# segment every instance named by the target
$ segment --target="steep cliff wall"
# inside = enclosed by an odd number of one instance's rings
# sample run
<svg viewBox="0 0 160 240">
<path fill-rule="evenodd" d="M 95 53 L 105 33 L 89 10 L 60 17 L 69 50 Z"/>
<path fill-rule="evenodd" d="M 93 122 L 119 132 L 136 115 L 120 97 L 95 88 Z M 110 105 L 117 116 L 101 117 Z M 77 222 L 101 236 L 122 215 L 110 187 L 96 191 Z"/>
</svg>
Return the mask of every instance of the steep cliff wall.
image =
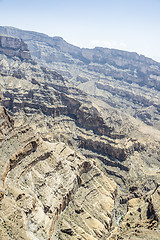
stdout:
<svg viewBox="0 0 160 240">
<path fill-rule="evenodd" d="M 160 73 L 160 63 L 137 53 L 105 48 L 97 47 L 93 49 L 79 48 L 68 43 L 60 37 L 50 37 L 44 34 L 30 31 L 25 31 L 10 27 L 0 27 L 0 33 L 6 34 L 23 39 L 28 45 L 32 56 L 40 65 L 57 71 L 65 77 L 69 81 L 80 89 L 93 96 L 106 102 L 111 106 L 126 112 L 127 113 L 132 116 L 140 119 L 147 125 L 160 129 L 160 110 L 159 106 L 160 92 L 160 83 L 159 79 Z"/>
<path fill-rule="evenodd" d="M 23 60 L 31 60 L 31 56 L 29 51 L 28 48 L 27 43 L 26 45 L 22 39 L 18 39 L 13 37 L 0 35 L 0 53 L 7 55 L 9 57 L 18 57 L 22 59 Z"/>
<path fill-rule="evenodd" d="M 73 86 L 60 75 L 54 71 L 46 69 L 31 61 L 24 61 L 20 58 L 9 57 L 5 54 L 0 54 L 0 82 L 3 95 L 0 116 L 0 185 L 0 231 L 3 240 L 10 239 L 71 239 L 111 239 L 122 238 L 128 239 L 132 236 L 156 239 L 159 233 L 159 181 L 160 177 L 159 172 L 160 163 L 159 158 L 159 147 L 160 135 L 159 131 L 115 109 L 99 99 L 89 97 L 83 92 Z M 10 116 L 6 109 L 10 112 Z"/>
</svg>

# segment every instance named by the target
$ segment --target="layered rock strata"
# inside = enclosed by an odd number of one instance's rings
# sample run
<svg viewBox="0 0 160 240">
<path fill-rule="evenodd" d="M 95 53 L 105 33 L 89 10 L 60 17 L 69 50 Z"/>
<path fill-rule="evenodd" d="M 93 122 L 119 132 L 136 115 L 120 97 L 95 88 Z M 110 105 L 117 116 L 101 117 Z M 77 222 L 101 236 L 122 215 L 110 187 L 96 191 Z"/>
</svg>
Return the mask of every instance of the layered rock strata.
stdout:
<svg viewBox="0 0 160 240">
<path fill-rule="evenodd" d="M 0 35 L 0 53 L 7 55 L 9 57 L 18 57 L 22 59 L 23 60 L 31 60 L 31 56 L 29 51 L 28 48 L 27 44 L 24 43 L 24 41 L 13 37 Z"/>
<path fill-rule="evenodd" d="M 79 48 L 68 43 L 60 37 L 50 37 L 44 34 L 29 31 L 25 31 L 10 27 L 0 27 L 0 33 L 6 34 L 23 39 L 28 44 L 32 57 L 42 66 L 55 70 L 62 74 L 67 79 L 76 86 L 87 93 L 102 100 L 117 109 L 120 109 L 133 116 L 142 120 L 146 125 L 153 126 L 158 129 L 160 125 L 160 92 L 160 64 L 153 60 L 137 53 L 97 47 L 93 49 Z"/>
<path fill-rule="evenodd" d="M 158 130 L 124 114 L 98 99 L 88 97 L 85 93 L 74 87 L 59 74 L 54 71 L 48 70 L 31 61 L 23 61 L 19 58 L 13 58 L 1 53 L 0 58 L 0 76 L 1 90 L 3 94 L 0 116 L 1 120 L 0 127 L 1 138 L 0 147 L 0 177 L 1 181 L 0 210 L 0 232 L 3 239 L 93 239 L 114 239 L 118 238 L 125 239 L 144 238 L 157 239 L 159 232 L 159 181 L 160 177 L 159 170 L 160 165 L 159 156 L 159 147 L 160 135 Z M 7 109 L 11 115 L 8 114 Z"/>
</svg>

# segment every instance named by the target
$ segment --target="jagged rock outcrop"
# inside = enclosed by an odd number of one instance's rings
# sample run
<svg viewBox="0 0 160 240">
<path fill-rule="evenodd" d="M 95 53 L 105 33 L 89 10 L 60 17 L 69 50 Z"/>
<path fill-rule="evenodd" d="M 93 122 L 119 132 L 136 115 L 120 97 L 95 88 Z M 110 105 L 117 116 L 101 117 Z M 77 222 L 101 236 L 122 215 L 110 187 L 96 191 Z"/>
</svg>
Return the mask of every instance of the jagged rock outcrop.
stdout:
<svg viewBox="0 0 160 240">
<path fill-rule="evenodd" d="M 123 239 L 145 239 L 150 240 L 148 239 L 158 240 L 159 238 L 159 206 L 157 209 L 157 203 L 159 203 L 159 185 L 154 185 L 154 189 L 150 190 L 144 198 L 142 197 L 138 198 L 137 196 L 130 199 L 127 204 L 127 211 L 126 216 L 122 215 L 120 219 L 119 218 L 121 228 L 117 229 L 115 229 L 109 238 L 111 240 L 118 238 Z M 137 187 L 134 188 L 137 190 Z"/>
<path fill-rule="evenodd" d="M 60 234 L 60 232 L 70 235 L 74 235 L 78 236 L 83 231 L 84 236 L 96 235 L 101 236 L 106 235 L 111 224 L 114 205 L 114 199 L 116 195 L 116 186 L 115 182 L 107 177 L 95 166 L 89 161 L 71 149 L 64 143 L 58 142 L 54 143 L 42 140 L 40 136 L 34 132 L 28 124 L 19 128 L 13 128 L 7 136 L 7 138 L 2 141 L 0 150 L 1 152 L 0 167 L 1 187 L 0 194 L 1 207 L 0 211 L 1 225 L 0 229 L 1 233 L 1 239 L 10 239 L 14 238 L 23 239 L 54 239 L 54 235 Z M 59 233 L 55 229 L 57 222 L 69 204 L 74 204 L 75 212 L 75 219 L 70 227 L 75 229 L 69 232 L 64 229 L 64 223 L 60 224 Z M 101 216 L 99 215 L 93 217 L 92 205 L 96 200 L 92 195 L 93 189 L 97 199 L 97 204 L 101 201 L 106 214 Z M 78 208 L 83 208 L 83 217 L 77 223 Z M 78 227 L 82 220 L 86 220 L 86 229 Z M 97 222 L 100 226 L 95 226 L 95 234 L 91 230 Z M 66 216 L 66 221 L 64 216 L 62 218 L 64 222 L 68 221 L 71 217 Z M 3 116 L 3 118 L 9 118 L 6 110 Z M 90 212 L 88 209 L 89 205 L 86 199 L 90 198 Z M 97 205 L 97 214 L 100 207 Z M 111 204 L 108 206 L 108 201 Z M 106 200 L 106 206 L 104 203 Z M 87 220 L 89 218 L 92 220 Z"/>
<path fill-rule="evenodd" d="M 91 97 L 72 85 L 58 73 L 40 66 L 32 61 L 22 61 L 22 59 L 0 54 L 0 77 L 1 91 L 3 95 L 2 99 L 0 131 L 1 135 L 0 150 L 0 222 L 0 231 L 3 240 L 16 238 L 21 239 L 76 239 L 115 239 L 119 237 L 130 240 L 130 236 L 156 238 L 159 233 L 159 169 L 160 165 L 159 156 L 159 148 L 160 134 L 158 130 L 113 108 L 101 100 Z M 139 233 L 136 225 L 141 224 Z"/>
<path fill-rule="evenodd" d="M 0 116 L 1 120 L 0 125 L 0 142 L 3 141 L 4 136 L 7 136 L 12 129 L 13 127 L 13 120 L 9 115 L 7 112 L 7 110 L 5 108 L 1 106 L 0 109 Z"/>
<path fill-rule="evenodd" d="M 18 39 L 13 37 L 5 36 L 0 35 L 0 53 L 7 55 L 9 57 L 18 57 L 22 59 L 23 60 L 31 60 L 31 56 L 27 45 L 22 39 Z"/>
</svg>

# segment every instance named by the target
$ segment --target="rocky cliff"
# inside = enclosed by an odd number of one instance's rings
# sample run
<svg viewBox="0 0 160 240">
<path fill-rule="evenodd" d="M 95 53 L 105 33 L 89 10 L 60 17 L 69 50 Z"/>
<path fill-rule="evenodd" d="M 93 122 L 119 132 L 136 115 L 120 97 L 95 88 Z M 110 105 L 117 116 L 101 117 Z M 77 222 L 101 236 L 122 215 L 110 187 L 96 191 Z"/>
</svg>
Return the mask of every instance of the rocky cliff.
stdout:
<svg viewBox="0 0 160 240">
<path fill-rule="evenodd" d="M 28 48 L 27 44 L 23 43 L 25 42 L 21 40 L 13 37 L 11 37 L 0 35 L 0 53 L 7 55 L 9 57 L 18 57 L 22 59 L 23 60 L 31 60 L 31 56 L 29 51 Z"/>
<path fill-rule="evenodd" d="M 0 114 L 0 153 L 0 232 L 3 240 L 18 239 L 83 239 L 159 239 L 159 222 L 160 216 L 159 211 L 160 197 L 159 199 L 160 165 L 159 151 L 160 131 L 114 108 L 98 98 L 91 97 L 72 85 L 59 74 L 53 70 L 49 70 L 32 61 L 24 61 L 20 58 L 10 57 L 1 52 L 0 57 L 0 80 L 2 96 Z"/>
<path fill-rule="evenodd" d="M 57 71 L 65 77 L 69 81 L 80 89 L 93 96 L 107 103 L 111 106 L 125 112 L 134 117 L 142 120 L 147 125 L 160 129 L 160 113 L 159 115 L 160 107 L 160 83 L 159 79 L 160 73 L 160 64 L 151 59 L 139 54 L 125 51 L 97 47 L 93 49 L 87 49 L 76 47 L 68 43 L 60 37 L 50 37 L 44 34 L 29 31 L 25 31 L 10 27 L 0 27 L 0 33 L 7 34 L 21 38 L 28 44 L 32 56 L 40 65 Z"/>
</svg>

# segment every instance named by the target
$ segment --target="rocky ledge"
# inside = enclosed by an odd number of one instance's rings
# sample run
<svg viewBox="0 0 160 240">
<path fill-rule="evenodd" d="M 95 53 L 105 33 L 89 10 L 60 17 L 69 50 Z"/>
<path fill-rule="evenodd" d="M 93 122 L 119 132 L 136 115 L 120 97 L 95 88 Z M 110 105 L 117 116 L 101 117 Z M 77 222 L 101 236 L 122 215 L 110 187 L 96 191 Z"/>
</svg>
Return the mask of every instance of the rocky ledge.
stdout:
<svg viewBox="0 0 160 240">
<path fill-rule="evenodd" d="M 0 53 L 2 53 L 8 56 L 9 57 L 17 57 L 22 59 L 23 60 L 31 60 L 31 56 L 29 51 L 28 48 L 27 43 L 26 45 L 22 39 L 18 39 L 13 37 L 0 35 Z"/>
</svg>

